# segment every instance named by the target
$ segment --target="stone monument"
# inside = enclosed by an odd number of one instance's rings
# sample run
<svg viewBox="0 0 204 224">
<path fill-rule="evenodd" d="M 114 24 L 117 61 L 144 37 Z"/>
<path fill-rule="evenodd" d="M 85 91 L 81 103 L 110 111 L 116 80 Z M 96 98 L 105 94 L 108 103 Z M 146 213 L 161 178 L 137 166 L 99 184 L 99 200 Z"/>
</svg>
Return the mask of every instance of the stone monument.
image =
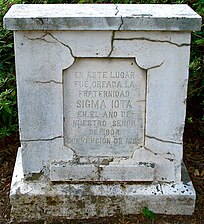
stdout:
<svg viewBox="0 0 204 224">
<path fill-rule="evenodd" d="M 168 214 L 192 214 L 195 203 L 195 192 L 182 161 L 183 149 L 183 134 L 185 118 L 191 31 L 200 30 L 202 18 L 186 5 L 115 5 L 109 4 L 91 5 L 59 4 L 57 5 L 13 5 L 4 18 L 4 27 L 14 31 L 20 134 L 21 147 L 19 149 L 14 171 L 10 195 L 12 207 L 12 218 L 16 221 L 44 220 L 58 218 L 78 219 L 118 215 L 137 214 L 146 206 L 155 213 Z"/>
</svg>

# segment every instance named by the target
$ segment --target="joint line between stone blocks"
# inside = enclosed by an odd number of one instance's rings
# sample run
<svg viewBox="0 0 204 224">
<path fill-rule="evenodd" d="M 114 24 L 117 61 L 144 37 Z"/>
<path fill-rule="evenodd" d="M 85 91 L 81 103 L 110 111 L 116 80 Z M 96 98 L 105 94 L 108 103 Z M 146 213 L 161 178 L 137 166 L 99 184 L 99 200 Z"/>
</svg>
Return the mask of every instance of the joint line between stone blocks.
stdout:
<svg viewBox="0 0 204 224">
<path fill-rule="evenodd" d="M 153 139 L 161 142 L 175 144 L 182 145 L 182 143 L 172 141 L 166 140 L 161 139 L 153 136 L 146 135 L 147 138 Z"/>
<path fill-rule="evenodd" d="M 119 30 L 121 30 L 122 25 L 123 27 L 124 20 L 123 22 L 123 17 L 121 15 L 121 23 L 118 29 Z"/>
<path fill-rule="evenodd" d="M 21 142 L 31 142 L 44 141 L 51 141 L 59 138 L 63 138 L 63 136 L 59 135 L 61 136 L 57 136 L 49 139 L 35 139 L 25 140 L 21 140 Z"/>
<path fill-rule="evenodd" d="M 111 41 L 111 49 L 108 55 L 106 56 L 109 57 L 110 57 L 113 51 L 114 47 L 113 43 L 114 44 L 115 31 L 112 32 Z"/>
<path fill-rule="evenodd" d="M 147 78 L 148 80 L 147 70 L 144 72 L 146 72 L 145 77 L 146 75 L 145 86 L 146 84 L 145 89 L 145 105 L 144 120 L 144 147 L 146 143 L 146 132 L 147 118 L 147 93 L 148 91 L 147 90 L 148 86 L 148 82 Z"/>
<path fill-rule="evenodd" d="M 47 81 L 35 81 L 34 83 L 46 84 L 53 83 L 58 84 L 62 84 L 62 82 L 59 82 L 54 80 L 51 80 Z"/>
<path fill-rule="evenodd" d="M 49 40 L 44 39 L 48 34 L 47 33 L 45 34 L 40 37 L 33 38 L 27 37 L 25 34 L 24 37 L 29 40 L 34 41 L 38 40 L 47 42 L 48 43 L 53 43 L 51 44 L 56 43 L 58 42 L 47 41 Z"/>
<path fill-rule="evenodd" d="M 154 69 L 160 67 L 164 64 L 164 61 L 159 64 L 148 68 L 147 69 L 147 70 Z"/>
<path fill-rule="evenodd" d="M 119 40 L 128 41 L 132 41 L 136 40 L 147 41 L 154 42 L 159 43 L 157 42 L 162 43 L 167 43 L 177 46 L 177 47 L 190 46 L 190 44 L 186 43 L 179 44 L 166 40 L 157 40 L 141 37 L 137 37 L 139 38 L 134 37 L 136 38 L 115 38 L 115 40 L 121 41 Z M 123 25 L 121 23 L 120 27 Z M 120 28 L 118 29 L 120 30 Z"/>
</svg>

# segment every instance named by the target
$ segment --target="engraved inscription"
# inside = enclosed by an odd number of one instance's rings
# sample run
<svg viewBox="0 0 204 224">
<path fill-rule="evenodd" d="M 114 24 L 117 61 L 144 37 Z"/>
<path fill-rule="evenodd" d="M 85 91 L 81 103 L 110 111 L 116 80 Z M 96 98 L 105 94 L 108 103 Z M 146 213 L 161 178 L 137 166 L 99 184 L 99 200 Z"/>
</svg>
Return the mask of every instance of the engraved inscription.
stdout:
<svg viewBox="0 0 204 224">
<path fill-rule="evenodd" d="M 110 59 L 88 58 L 78 58 L 71 67 L 64 71 L 64 81 L 63 85 L 64 91 L 64 137 L 65 145 L 74 149 L 77 154 L 81 156 L 129 156 L 133 153 L 135 149 L 143 144 L 144 132 L 145 106 L 146 72 L 137 66 L 134 59 L 120 59 L 114 58 Z"/>
</svg>

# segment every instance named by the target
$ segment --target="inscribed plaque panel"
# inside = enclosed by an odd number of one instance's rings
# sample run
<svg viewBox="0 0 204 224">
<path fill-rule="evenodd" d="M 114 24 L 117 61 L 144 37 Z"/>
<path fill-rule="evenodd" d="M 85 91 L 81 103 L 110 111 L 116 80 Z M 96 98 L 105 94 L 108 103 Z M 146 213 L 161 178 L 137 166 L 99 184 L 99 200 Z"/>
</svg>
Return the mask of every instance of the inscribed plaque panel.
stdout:
<svg viewBox="0 0 204 224">
<path fill-rule="evenodd" d="M 78 58 L 71 67 L 64 71 L 64 137 L 65 145 L 73 149 L 78 156 L 130 156 L 134 151 L 136 147 L 142 146 L 144 139 L 144 133 L 146 94 L 146 71 L 138 67 L 133 58 L 128 59 L 112 58 Z"/>
</svg>

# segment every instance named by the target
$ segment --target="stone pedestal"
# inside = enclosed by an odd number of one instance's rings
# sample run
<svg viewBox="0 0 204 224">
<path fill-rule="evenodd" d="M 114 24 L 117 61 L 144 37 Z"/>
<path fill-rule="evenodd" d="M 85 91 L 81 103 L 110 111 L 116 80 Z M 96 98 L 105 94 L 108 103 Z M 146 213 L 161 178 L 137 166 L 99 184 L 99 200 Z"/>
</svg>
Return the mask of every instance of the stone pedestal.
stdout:
<svg viewBox="0 0 204 224">
<path fill-rule="evenodd" d="M 110 216 L 118 214 L 137 214 L 146 206 L 155 213 L 170 214 L 192 214 L 195 202 L 195 192 L 186 170 L 182 164 L 183 144 L 183 133 L 185 118 L 191 31 L 200 29 L 202 19 L 186 5 L 68 5 L 13 5 L 4 18 L 4 26 L 14 31 L 18 96 L 18 104 L 21 146 L 19 150 L 13 177 L 11 191 L 12 217 L 16 221 L 45 220 L 59 217 L 73 219 Z"/>
</svg>

